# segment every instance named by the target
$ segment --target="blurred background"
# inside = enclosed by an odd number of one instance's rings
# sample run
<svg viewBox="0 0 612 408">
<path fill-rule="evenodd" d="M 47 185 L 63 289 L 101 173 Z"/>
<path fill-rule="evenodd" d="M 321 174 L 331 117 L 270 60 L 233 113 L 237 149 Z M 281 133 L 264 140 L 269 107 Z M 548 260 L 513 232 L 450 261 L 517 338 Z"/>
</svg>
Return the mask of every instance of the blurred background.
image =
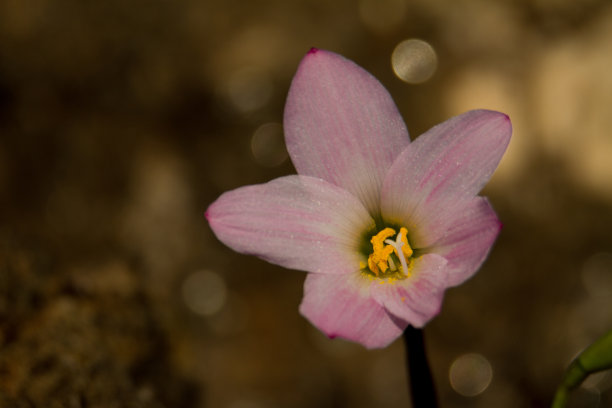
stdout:
<svg viewBox="0 0 612 408">
<path fill-rule="evenodd" d="M 547 407 L 565 367 L 579 351 L 612 326 L 612 4 L 604 0 L 364 0 L 150 1 L 4 0 L 0 2 L 0 405 L 8 407 L 170 407 L 182 408 L 355 407 L 409 407 L 402 341 L 377 351 L 323 336 L 298 314 L 304 275 L 234 253 L 216 240 L 203 215 L 208 205 L 226 190 L 295 173 L 284 147 L 281 122 L 286 94 L 299 61 L 311 46 L 336 51 L 367 69 L 387 87 L 403 115 L 413 138 L 449 117 L 474 108 L 498 109 L 510 115 L 515 133 L 503 162 L 485 191 L 505 226 L 487 262 L 472 280 L 447 292 L 442 312 L 425 330 L 433 372 L 443 407 Z M 612 407 L 612 374 L 604 373 L 591 378 L 572 396 L 573 407 Z"/>
</svg>

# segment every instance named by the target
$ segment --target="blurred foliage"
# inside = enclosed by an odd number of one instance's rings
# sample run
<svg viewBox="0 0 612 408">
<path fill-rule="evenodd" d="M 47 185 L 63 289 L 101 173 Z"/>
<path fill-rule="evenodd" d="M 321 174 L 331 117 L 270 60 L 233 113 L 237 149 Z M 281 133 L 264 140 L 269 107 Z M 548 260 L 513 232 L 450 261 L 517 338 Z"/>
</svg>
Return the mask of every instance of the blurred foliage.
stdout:
<svg viewBox="0 0 612 408">
<path fill-rule="evenodd" d="M 565 374 L 562 384 L 558 388 L 553 401 L 553 408 L 561 408 L 566 407 L 569 394 L 572 390 L 581 385 L 588 376 L 603 370 L 612 369 L 612 329 L 597 340 L 583 351 L 573 360 Z"/>
</svg>

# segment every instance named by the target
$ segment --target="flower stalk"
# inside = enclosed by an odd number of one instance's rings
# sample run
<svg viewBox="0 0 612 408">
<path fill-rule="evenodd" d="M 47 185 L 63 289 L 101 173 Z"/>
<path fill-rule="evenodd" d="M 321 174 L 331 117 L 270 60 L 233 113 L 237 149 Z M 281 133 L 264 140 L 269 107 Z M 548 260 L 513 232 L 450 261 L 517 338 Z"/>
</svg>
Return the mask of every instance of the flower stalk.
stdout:
<svg viewBox="0 0 612 408">
<path fill-rule="evenodd" d="M 408 380 L 408 384 L 413 408 L 419 408 L 423 407 L 432 408 L 437 408 L 438 404 L 437 399 L 434 382 L 428 362 L 425 349 L 423 330 L 408 326 L 403 334 L 406 350 L 406 364 Z"/>
</svg>

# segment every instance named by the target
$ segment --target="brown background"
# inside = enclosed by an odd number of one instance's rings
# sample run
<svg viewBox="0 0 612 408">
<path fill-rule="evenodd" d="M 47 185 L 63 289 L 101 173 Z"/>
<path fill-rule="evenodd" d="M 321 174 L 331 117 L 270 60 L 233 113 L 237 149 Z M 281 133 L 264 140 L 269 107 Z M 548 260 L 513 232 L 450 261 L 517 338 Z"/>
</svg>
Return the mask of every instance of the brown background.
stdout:
<svg viewBox="0 0 612 408">
<path fill-rule="evenodd" d="M 216 240 L 203 217 L 204 210 L 223 191 L 295 172 L 289 160 L 272 167 L 284 147 L 278 138 L 264 158 L 252 155 L 251 137 L 262 124 L 281 122 L 285 96 L 298 62 L 311 45 L 341 53 L 372 72 L 390 90 L 414 137 L 449 116 L 474 108 L 498 109 L 511 115 L 515 131 L 509 151 L 486 191 L 505 226 L 488 261 L 473 280 L 447 293 L 442 313 L 425 329 L 432 365 L 443 407 L 546 407 L 566 365 L 579 350 L 612 326 L 612 52 L 612 4 L 603 0 L 460 0 L 331 1 L 317 0 L 283 1 L 5 0 L 0 3 L 0 407 L 218 407 L 225 408 L 306 407 L 408 407 L 401 341 L 377 352 L 322 336 L 297 313 L 304 275 L 234 253 Z M 423 85 L 407 85 L 395 77 L 390 65 L 391 52 L 401 40 L 417 37 L 429 42 L 439 55 L 436 74 Z M 463 396 L 449 380 L 450 365 L 465 353 L 478 353 L 490 363 L 493 375 L 489 386 L 474 397 Z M 612 406 L 612 377 L 608 374 L 591 379 L 574 397 L 573 406 Z M 478 367 L 460 376 L 478 385 Z"/>
</svg>

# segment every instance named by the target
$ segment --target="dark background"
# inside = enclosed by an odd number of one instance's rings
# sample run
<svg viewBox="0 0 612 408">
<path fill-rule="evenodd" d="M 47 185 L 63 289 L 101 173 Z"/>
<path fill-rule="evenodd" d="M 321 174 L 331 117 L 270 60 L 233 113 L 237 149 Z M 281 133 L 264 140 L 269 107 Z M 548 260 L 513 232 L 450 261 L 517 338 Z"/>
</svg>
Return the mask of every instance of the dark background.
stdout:
<svg viewBox="0 0 612 408">
<path fill-rule="evenodd" d="M 311 46 L 332 50 L 350 58 L 379 78 L 395 99 L 413 137 L 449 117 L 473 108 L 497 109 L 511 115 L 515 136 L 497 173 L 485 190 L 505 226 L 487 262 L 473 280 L 448 291 L 441 314 L 425 328 L 431 363 L 443 407 L 547 407 L 565 367 L 578 351 L 612 326 L 612 35 L 612 4 L 603 0 L 490 1 L 486 0 L 284 1 L 0 0 L 0 407 L 217 407 L 226 408 L 309 407 L 408 407 L 401 340 L 378 352 L 339 340 L 329 341 L 297 313 L 304 275 L 234 253 L 216 240 L 203 217 L 206 207 L 224 191 L 295 172 L 285 155 L 279 126 L 289 84 L 299 61 Z M 438 67 L 430 81 L 409 86 L 394 76 L 390 61 L 394 47 L 406 38 L 423 38 L 437 51 Z M 574 394 L 573 407 L 612 407 L 612 375 L 596 375 Z"/>
</svg>

